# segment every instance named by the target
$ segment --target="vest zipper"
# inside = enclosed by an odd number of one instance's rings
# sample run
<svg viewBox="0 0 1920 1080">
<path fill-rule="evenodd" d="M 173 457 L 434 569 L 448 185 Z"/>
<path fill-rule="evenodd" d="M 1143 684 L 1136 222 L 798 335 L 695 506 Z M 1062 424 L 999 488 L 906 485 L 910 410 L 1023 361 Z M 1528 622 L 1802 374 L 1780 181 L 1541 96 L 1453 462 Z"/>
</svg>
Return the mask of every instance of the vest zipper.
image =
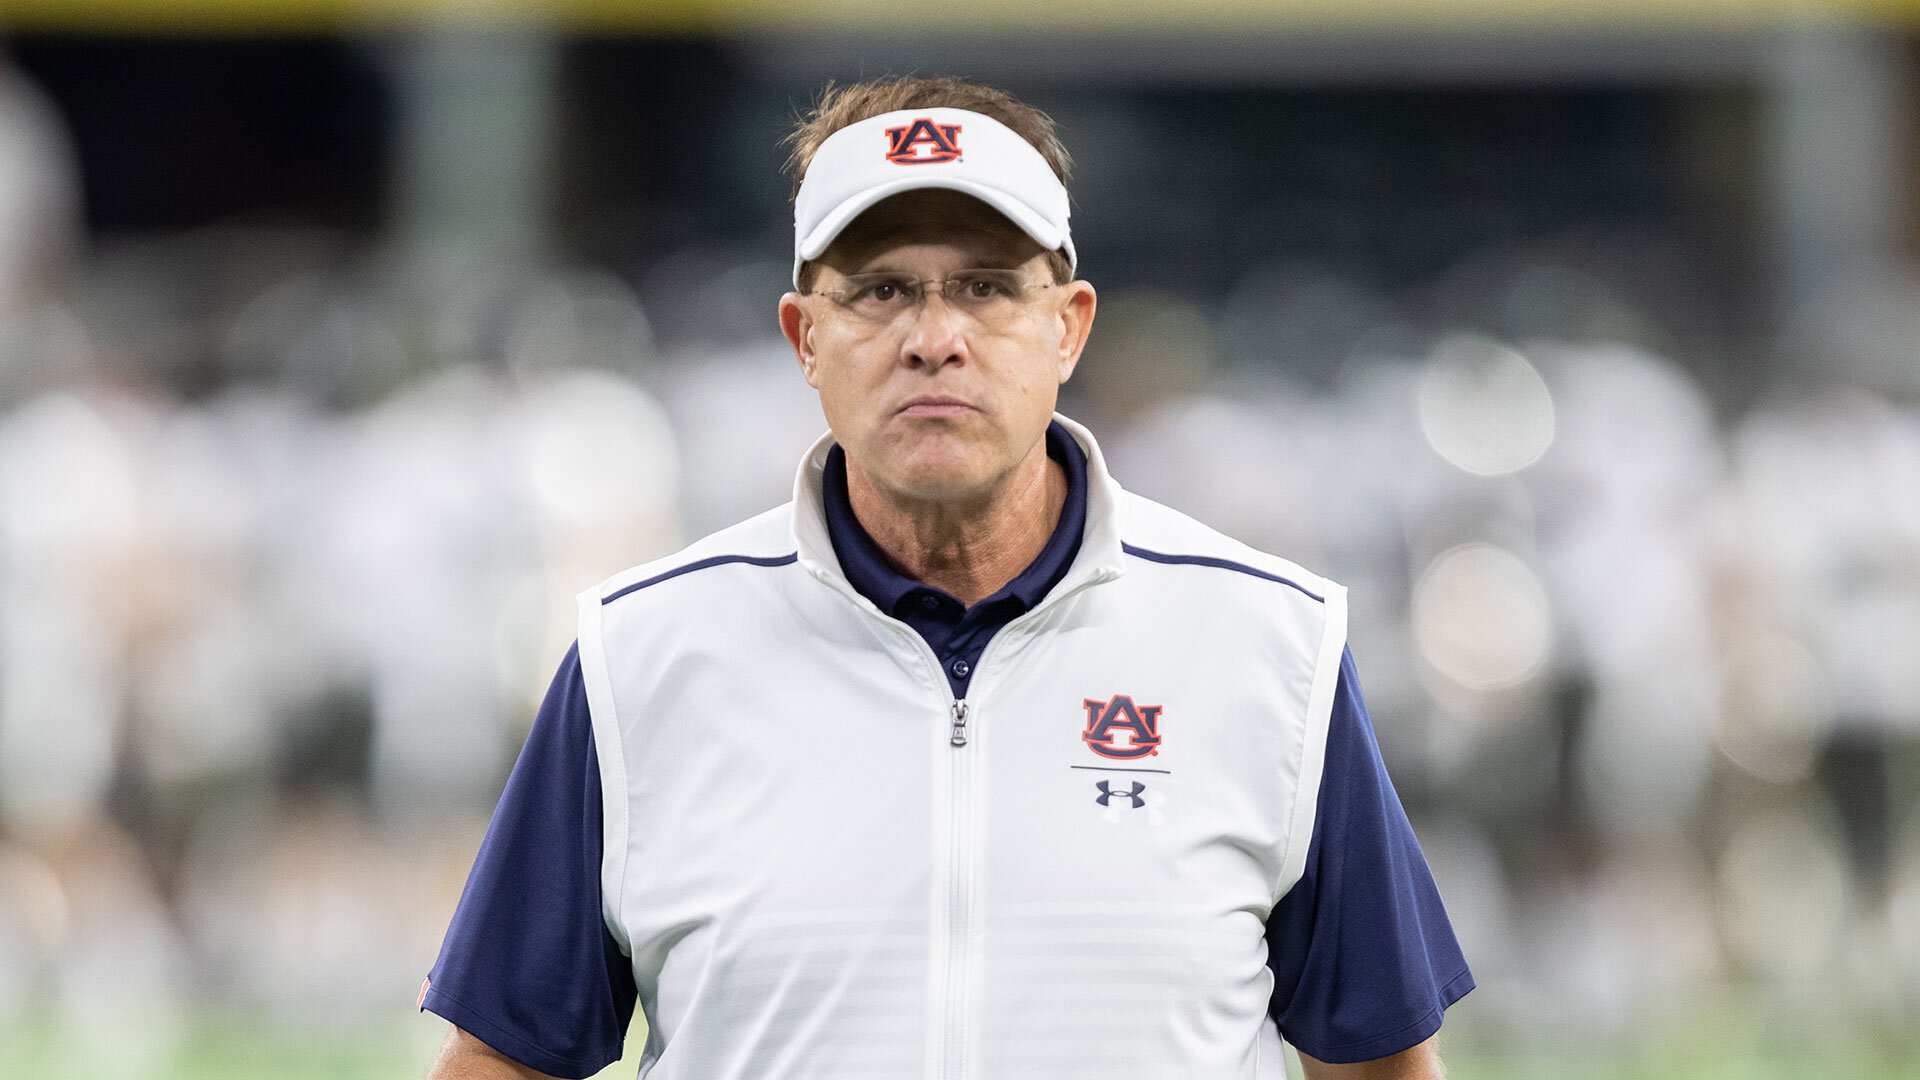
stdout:
<svg viewBox="0 0 1920 1080">
<path fill-rule="evenodd" d="M 949 757 L 949 855 L 947 873 L 946 963 L 943 1037 L 940 1074 L 943 1080 L 965 1080 L 969 928 L 973 912 L 973 761 L 977 753 L 968 753 L 970 708 L 965 698 L 953 697 L 939 658 L 918 632 L 906 624 L 882 613 L 880 617 L 900 630 L 929 662 L 937 684 L 949 687 L 950 744 L 955 752 Z M 1111 579 L 1109 574 L 1097 574 L 1054 596 L 1003 626 L 988 643 L 975 667 L 973 686 L 980 686 L 989 658 L 1011 629 L 1035 618 L 1038 613 L 1095 584 Z M 851 586 L 833 583 L 851 598 L 860 596 Z"/>
<path fill-rule="evenodd" d="M 947 899 L 947 947 L 943 1076 L 948 1080 L 962 1080 L 966 1076 L 964 1059 L 968 1006 L 968 960 L 973 893 L 973 778 L 975 753 L 962 752 L 966 739 L 967 702 L 956 699 L 953 707 L 954 727 L 951 741 L 956 751 L 950 758 L 950 785 L 949 865 Z"/>
<path fill-rule="evenodd" d="M 941 1075 L 944 1080 L 966 1080 L 965 1046 L 968 1017 L 968 958 L 973 907 L 974 852 L 973 848 L 974 752 L 968 752 L 970 708 L 966 698 L 955 697 L 951 699 L 949 743 L 955 752 L 950 756 L 949 853 L 947 900 L 947 957 L 945 985 L 943 1049 Z M 1008 622 L 988 643 L 974 669 L 974 687 L 980 686 L 994 648 L 1007 638 L 1007 631 L 1034 617 L 1041 608 L 1035 608 Z M 947 680 L 938 658 L 917 632 L 908 628 L 909 634 L 933 663 L 936 678 L 945 686 Z M 1106 578 L 1097 575 L 1050 599 L 1056 603 Z"/>
</svg>

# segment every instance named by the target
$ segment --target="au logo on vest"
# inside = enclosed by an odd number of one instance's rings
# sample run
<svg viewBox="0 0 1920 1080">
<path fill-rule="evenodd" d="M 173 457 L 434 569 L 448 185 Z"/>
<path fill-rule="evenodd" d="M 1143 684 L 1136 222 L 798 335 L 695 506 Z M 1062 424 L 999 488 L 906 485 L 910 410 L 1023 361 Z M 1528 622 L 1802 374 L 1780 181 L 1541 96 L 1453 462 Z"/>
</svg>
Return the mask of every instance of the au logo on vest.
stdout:
<svg viewBox="0 0 1920 1080">
<path fill-rule="evenodd" d="M 1104 757 L 1121 760 L 1133 760 L 1157 754 L 1161 739 L 1156 728 L 1163 706 L 1136 706 L 1129 695 L 1117 695 L 1107 702 L 1088 698 L 1082 703 L 1087 713 L 1087 725 L 1081 737 L 1090 749 Z"/>
<path fill-rule="evenodd" d="M 889 148 L 885 155 L 887 160 L 903 165 L 930 164 L 950 162 L 963 156 L 956 140 L 962 128 L 957 124 L 937 124 L 930 118 L 921 116 L 907 125 L 884 129 L 889 141 Z"/>
</svg>

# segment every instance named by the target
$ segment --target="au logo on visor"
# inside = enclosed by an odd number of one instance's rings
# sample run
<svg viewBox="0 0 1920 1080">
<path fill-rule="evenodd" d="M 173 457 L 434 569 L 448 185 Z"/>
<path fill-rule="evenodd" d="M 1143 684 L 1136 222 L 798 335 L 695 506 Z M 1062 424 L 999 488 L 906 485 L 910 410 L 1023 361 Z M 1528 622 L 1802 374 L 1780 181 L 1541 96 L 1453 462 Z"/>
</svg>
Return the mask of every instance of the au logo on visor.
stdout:
<svg viewBox="0 0 1920 1080">
<path fill-rule="evenodd" d="M 889 148 L 885 155 L 887 160 L 903 165 L 931 164 L 950 162 L 963 156 L 956 140 L 962 128 L 960 124 L 939 124 L 929 117 L 919 117 L 906 125 L 884 129 L 889 141 Z"/>
</svg>

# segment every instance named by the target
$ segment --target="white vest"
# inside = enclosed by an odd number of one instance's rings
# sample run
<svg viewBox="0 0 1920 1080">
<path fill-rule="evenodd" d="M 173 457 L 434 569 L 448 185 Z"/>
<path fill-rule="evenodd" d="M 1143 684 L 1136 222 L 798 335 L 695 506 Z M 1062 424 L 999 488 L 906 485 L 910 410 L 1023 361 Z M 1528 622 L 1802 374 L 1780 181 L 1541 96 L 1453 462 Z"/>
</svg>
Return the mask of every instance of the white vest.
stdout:
<svg viewBox="0 0 1920 1080">
<path fill-rule="evenodd" d="M 1077 560 L 1039 605 L 997 632 L 958 704 L 932 650 L 911 627 L 879 611 L 845 580 L 828 537 L 820 493 L 827 438 L 803 460 L 793 501 L 582 594 L 579 643 L 604 791 L 603 916 L 631 960 L 649 1033 L 639 1075 L 657 1080 L 770 1080 L 843 1077 L 1009 1080 L 1282 1078 L 1263 925 L 1274 904 L 1300 877 L 1312 831 L 1328 718 L 1345 640 L 1345 589 L 1118 488 L 1086 429 L 1061 419 L 1088 454 L 1088 516 Z"/>
</svg>

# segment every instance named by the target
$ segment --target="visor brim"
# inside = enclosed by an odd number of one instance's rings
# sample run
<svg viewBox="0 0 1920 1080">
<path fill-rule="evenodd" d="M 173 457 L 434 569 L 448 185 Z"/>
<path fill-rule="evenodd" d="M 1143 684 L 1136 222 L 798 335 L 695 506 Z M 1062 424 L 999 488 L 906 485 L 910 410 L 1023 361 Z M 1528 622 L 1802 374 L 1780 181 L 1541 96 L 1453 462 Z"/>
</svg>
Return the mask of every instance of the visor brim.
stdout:
<svg viewBox="0 0 1920 1080">
<path fill-rule="evenodd" d="M 901 177 L 902 178 L 865 189 L 843 201 L 824 216 L 797 247 L 793 271 L 795 288 L 799 288 L 799 274 L 804 263 L 818 257 L 861 214 L 886 198 L 912 190 L 935 189 L 953 190 L 977 198 L 1001 214 L 1047 251 L 1065 250 L 1070 266 L 1075 260 L 1068 228 L 1064 225 L 1055 225 L 1020 199 L 1000 189 L 964 178 L 947 176 Z"/>
</svg>

